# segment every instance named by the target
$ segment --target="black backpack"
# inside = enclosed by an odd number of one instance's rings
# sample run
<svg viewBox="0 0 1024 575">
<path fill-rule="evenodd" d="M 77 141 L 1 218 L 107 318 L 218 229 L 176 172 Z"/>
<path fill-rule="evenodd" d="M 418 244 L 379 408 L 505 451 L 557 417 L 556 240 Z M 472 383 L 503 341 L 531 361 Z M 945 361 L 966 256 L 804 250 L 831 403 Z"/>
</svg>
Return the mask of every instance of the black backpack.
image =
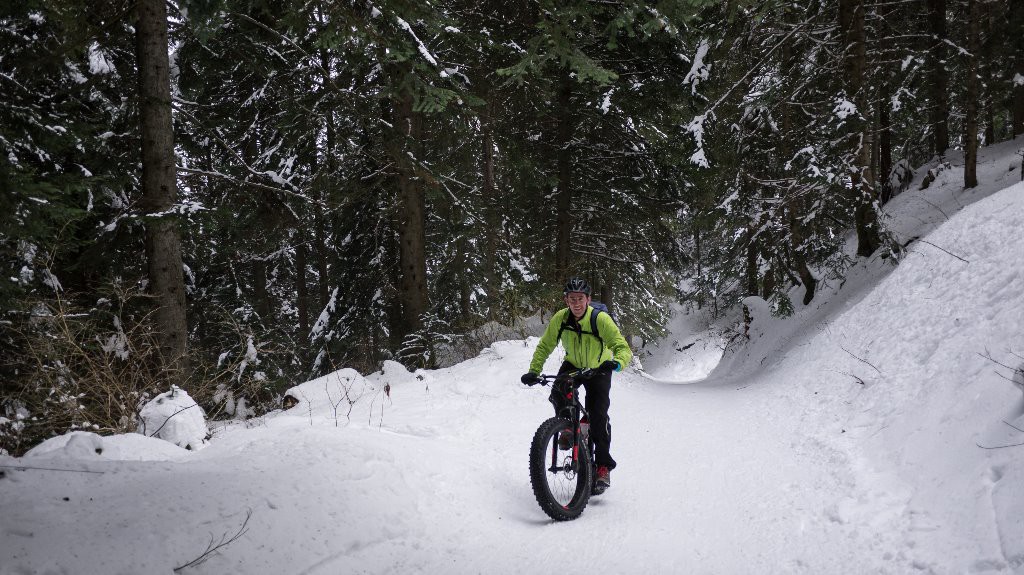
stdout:
<svg viewBox="0 0 1024 575">
<path fill-rule="evenodd" d="M 601 302 L 592 300 L 589 305 L 593 310 L 590 317 L 590 325 L 591 329 L 590 334 L 597 338 L 602 347 L 602 353 L 604 348 L 604 343 L 599 333 L 597 321 L 599 313 L 606 313 L 617 323 L 615 316 L 609 309 L 607 305 Z M 568 320 L 562 323 L 555 341 L 560 341 L 561 336 L 563 331 L 569 327 Z M 566 318 L 572 318 L 571 311 L 567 311 Z"/>
</svg>

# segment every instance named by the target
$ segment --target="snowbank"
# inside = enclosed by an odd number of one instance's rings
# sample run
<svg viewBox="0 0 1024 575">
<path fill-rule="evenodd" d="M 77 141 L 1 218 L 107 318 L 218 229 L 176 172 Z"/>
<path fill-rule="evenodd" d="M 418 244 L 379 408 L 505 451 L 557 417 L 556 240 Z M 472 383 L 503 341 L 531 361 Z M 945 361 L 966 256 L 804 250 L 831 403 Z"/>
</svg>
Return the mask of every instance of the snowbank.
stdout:
<svg viewBox="0 0 1024 575">
<path fill-rule="evenodd" d="M 139 434 L 126 434 L 103 437 L 90 432 L 77 431 L 51 438 L 36 446 L 25 455 L 26 458 L 49 459 L 70 459 L 132 461 L 168 461 L 179 460 L 189 455 L 188 450 L 161 439 L 152 438 Z"/>
</svg>

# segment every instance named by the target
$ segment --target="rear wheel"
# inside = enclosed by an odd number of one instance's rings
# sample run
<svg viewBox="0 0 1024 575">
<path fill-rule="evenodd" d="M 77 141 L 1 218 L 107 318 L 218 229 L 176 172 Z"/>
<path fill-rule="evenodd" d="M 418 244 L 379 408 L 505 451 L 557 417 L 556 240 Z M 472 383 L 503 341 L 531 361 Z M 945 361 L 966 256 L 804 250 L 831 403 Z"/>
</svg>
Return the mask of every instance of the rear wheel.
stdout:
<svg viewBox="0 0 1024 575">
<path fill-rule="evenodd" d="M 531 482 L 536 499 L 543 510 L 553 519 L 561 521 L 576 519 L 582 513 L 590 498 L 593 469 L 590 462 L 586 444 L 581 440 L 569 450 L 560 450 L 558 444 L 559 434 L 563 431 L 570 433 L 572 424 L 567 418 L 554 417 L 541 424 L 534 436 L 530 452 L 530 472 Z"/>
</svg>

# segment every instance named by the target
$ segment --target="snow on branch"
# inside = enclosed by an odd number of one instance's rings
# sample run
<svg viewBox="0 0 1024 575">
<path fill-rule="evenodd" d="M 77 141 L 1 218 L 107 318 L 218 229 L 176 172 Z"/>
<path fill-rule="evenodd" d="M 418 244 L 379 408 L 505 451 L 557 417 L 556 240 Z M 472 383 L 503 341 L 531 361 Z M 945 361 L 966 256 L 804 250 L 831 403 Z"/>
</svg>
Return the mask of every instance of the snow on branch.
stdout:
<svg viewBox="0 0 1024 575">
<path fill-rule="evenodd" d="M 400 26 L 410 34 L 417 44 L 419 51 L 432 65 L 437 66 L 438 64 L 436 60 L 424 44 L 415 33 L 410 25 L 405 20 L 400 17 L 396 16 L 396 19 Z"/>
<path fill-rule="evenodd" d="M 695 137 L 697 145 L 697 151 L 691 156 L 690 161 L 701 167 L 709 167 L 709 163 L 703 148 L 703 135 L 704 131 L 703 124 L 706 119 L 713 118 L 715 109 L 725 101 L 733 91 L 746 82 L 749 77 L 766 63 L 779 48 L 787 44 L 796 33 L 803 30 L 807 25 L 807 21 L 794 28 L 776 44 L 753 66 L 729 88 L 702 114 L 697 116 L 684 128 Z M 701 51 L 698 47 L 697 56 L 701 56 Z"/>
<path fill-rule="evenodd" d="M 704 149 L 704 123 L 708 116 L 707 114 L 697 116 L 686 126 L 685 130 L 693 136 L 697 147 L 695 153 L 691 155 L 690 162 L 702 168 L 708 168 L 710 165 L 707 159 Z"/>
<path fill-rule="evenodd" d="M 696 94 L 697 86 L 703 81 L 707 81 L 710 75 L 711 64 L 706 64 L 704 61 L 710 49 L 710 44 L 706 39 L 702 39 L 699 44 L 695 55 L 692 61 L 691 69 L 683 79 L 683 83 L 691 85 L 691 94 Z"/>
<path fill-rule="evenodd" d="M 833 113 L 838 119 L 843 120 L 851 116 L 855 116 L 859 113 L 856 105 L 845 98 L 837 98 L 833 112 Z"/>
<path fill-rule="evenodd" d="M 181 173 L 188 174 L 219 178 L 240 186 L 247 186 L 274 192 L 290 195 L 306 202 L 326 208 L 326 203 L 297 191 L 290 190 L 286 188 L 273 186 L 254 181 L 242 180 L 224 173 L 180 166 L 176 170 Z"/>
</svg>

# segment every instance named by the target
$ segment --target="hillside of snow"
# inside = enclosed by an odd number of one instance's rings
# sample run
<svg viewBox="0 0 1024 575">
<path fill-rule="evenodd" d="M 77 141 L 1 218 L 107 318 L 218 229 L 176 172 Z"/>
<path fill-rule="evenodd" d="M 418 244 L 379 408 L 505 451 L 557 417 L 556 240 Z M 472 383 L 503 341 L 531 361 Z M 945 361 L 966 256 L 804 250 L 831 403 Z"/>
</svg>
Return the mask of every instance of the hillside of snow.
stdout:
<svg viewBox="0 0 1024 575">
<path fill-rule="evenodd" d="M 546 390 L 519 385 L 537 339 L 496 342 L 478 356 L 445 369 L 409 373 L 395 363 L 366 378 L 350 369 L 295 386 L 293 408 L 243 423 L 219 426 L 208 445 L 194 452 L 142 435 L 102 438 L 82 433 L 52 440 L 22 458 L 0 457 L 0 574 L 61 573 L 289 573 L 534 573 L 554 568 L 568 572 L 733 574 L 985 573 L 1024 574 L 1024 283 L 1024 184 L 1020 184 L 1020 140 L 982 149 L 979 189 L 962 191 L 962 170 L 953 159 L 926 191 L 918 189 L 929 165 L 918 171 L 910 188 L 887 205 L 892 229 L 908 247 L 899 267 L 876 258 L 859 262 L 841 285 L 823 285 L 813 303 L 785 321 L 765 315 L 756 299 L 749 341 L 736 341 L 722 354 L 723 341 L 697 317 L 678 316 L 668 339 L 643 353 L 643 368 L 615 375 L 612 393 L 613 454 L 619 463 L 608 492 L 592 500 L 580 520 L 552 523 L 534 501 L 527 468 L 529 442 L 538 424 L 551 415 Z M 561 361 L 557 351 L 545 367 L 552 373 Z"/>
</svg>

